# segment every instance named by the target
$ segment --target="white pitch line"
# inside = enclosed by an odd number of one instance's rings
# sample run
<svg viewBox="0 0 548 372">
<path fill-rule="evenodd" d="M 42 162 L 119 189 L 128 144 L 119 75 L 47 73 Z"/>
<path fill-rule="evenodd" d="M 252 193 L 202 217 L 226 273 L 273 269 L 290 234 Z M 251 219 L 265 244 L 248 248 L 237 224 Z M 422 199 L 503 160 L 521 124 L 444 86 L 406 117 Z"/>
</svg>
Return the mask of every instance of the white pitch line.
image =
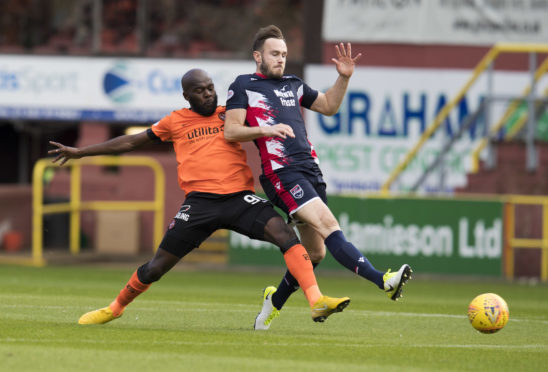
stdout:
<svg viewBox="0 0 548 372">
<path fill-rule="evenodd" d="M 256 311 L 258 307 L 254 305 L 234 304 L 230 304 L 236 309 L 228 309 L 225 307 L 220 307 L 218 303 L 196 302 L 185 302 L 179 301 L 175 302 L 165 301 L 154 301 L 155 303 L 166 302 L 180 307 L 169 311 L 185 313 L 200 312 L 210 312 L 214 311 L 229 312 Z M 397 316 L 401 317 L 422 318 L 441 318 L 464 319 L 468 318 L 466 314 L 459 315 L 453 314 L 429 313 L 397 312 L 346 309 L 345 312 L 367 317 L 392 317 Z M 73 306 L 45 305 L 2 304 L 1 304 L 0 308 L 12 309 L 25 308 L 30 308 L 52 310 L 60 310 L 66 309 L 86 311 L 93 310 L 93 307 Z M 510 316 L 509 322 L 535 322 L 541 324 L 548 324 L 548 320 L 538 319 L 514 318 Z M 135 311 L 157 312 L 159 308 L 155 307 L 142 306 L 142 301 L 140 305 L 135 306 Z M 289 306 L 284 308 L 284 312 L 294 314 L 302 312 L 301 308 L 294 306 Z"/>
<path fill-rule="evenodd" d="M 398 347 L 407 348 L 423 348 L 462 349 L 476 349 L 480 348 L 502 350 L 528 350 L 539 351 L 548 350 L 548 345 L 536 344 L 516 345 L 464 344 L 441 345 L 439 344 L 408 344 L 404 345 L 398 345 Z M 111 344 L 127 345 L 129 344 L 138 345 L 159 346 L 167 344 L 172 345 L 187 345 L 216 346 L 220 344 L 226 345 L 237 346 L 248 345 L 257 341 L 249 338 L 249 342 L 219 341 L 195 341 L 167 340 L 163 341 L 153 340 L 145 340 L 111 339 L 106 343 Z M 75 341 L 65 341 L 61 339 L 35 339 L 6 337 L 8 338 L 0 338 L 0 343 L 36 343 L 52 345 L 52 344 L 67 343 L 73 345 Z M 341 347 L 370 348 L 374 349 L 379 348 L 393 347 L 395 345 L 389 344 L 373 344 L 351 343 L 343 343 L 339 341 L 331 347 Z M 100 340 L 81 339 L 77 343 L 105 345 L 105 340 Z M 287 346 L 287 343 L 273 342 L 263 339 L 260 344 L 267 346 Z M 307 342 L 298 344 L 302 346 L 318 347 L 324 345 L 323 343 Z"/>
<path fill-rule="evenodd" d="M 205 302 L 181 302 L 181 308 L 170 311 L 185 313 L 193 313 L 212 312 L 217 311 L 225 313 L 229 312 L 234 313 L 239 313 L 243 311 L 256 311 L 258 307 L 252 305 L 232 304 L 238 309 L 228 309 L 225 307 L 221 309 L 220 304 Z M 438 318 L 467 319 L 466 315 L 426 313 L 417 313 L 390 311 L 352 310 L 345 310 L 345 313 L 355 314 L 367 317 L 395 317 L 393 316 L 416 318 Z M 93 310 L 93 307 L 71 306 L 43 305 L 19 305 L 21 304 L 8 305 L 0 304 L 0 308 L 11 309 L 27 309 L 64 310 L 80 310 L 83 312 Z M 541 324 L 548 324 L 548 320 L 517 318 L 510 317 L 509 322 L 533 322 Z M 158 307 L 135 306 L 135 311 L 158 312 Z M 283 309 L 285 313 L 295 314 L 303 312 L 300 308 L 292 306 Z M 193 307 L 185 307 L 190 305 Z"/>
</svg>

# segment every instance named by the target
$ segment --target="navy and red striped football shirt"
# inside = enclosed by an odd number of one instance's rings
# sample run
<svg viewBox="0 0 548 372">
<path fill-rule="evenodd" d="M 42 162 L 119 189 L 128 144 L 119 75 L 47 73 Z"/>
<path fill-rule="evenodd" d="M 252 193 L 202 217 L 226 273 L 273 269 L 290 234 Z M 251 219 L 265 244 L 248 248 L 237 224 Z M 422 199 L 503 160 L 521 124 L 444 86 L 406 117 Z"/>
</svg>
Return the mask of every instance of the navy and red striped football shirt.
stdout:
<svg viewBox="0 0 548 372">
<path fill-rule="evenodd" d="M 286 138 L 262 137 L 255 140 L 261 156 L 263 173 L 266 175 L 289 166 L 297 168 L 305 167 L 312 162 L 318 164 L 318 159 L 312 145 L 308 140 L 302 111 L 302 107 L 309 109 L 318 96 L 318 91 L 311 88 L 299 78 L 293 75 L 284 76 L 278 79 L 271 79 L 261 74 L 255 74 L 239 75 L 234 82 L 230 85 L 227 97 L 227 111 L 231 109 L 247 109 L 246 125 L 253 127 L 272 125 L 283 123 L 291 126 L 296 138 Z"/>
</svg>

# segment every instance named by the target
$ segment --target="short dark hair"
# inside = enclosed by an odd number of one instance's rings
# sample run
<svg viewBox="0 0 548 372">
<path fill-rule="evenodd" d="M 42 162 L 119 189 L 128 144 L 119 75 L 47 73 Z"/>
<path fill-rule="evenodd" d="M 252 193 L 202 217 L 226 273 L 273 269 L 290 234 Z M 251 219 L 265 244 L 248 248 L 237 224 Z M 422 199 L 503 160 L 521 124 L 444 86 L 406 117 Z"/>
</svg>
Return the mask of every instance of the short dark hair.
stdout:
<svg viewBox="0 0 548 372">
<path fill-rule="evenodd" d="M 264 44 L 265 40 L 271 38 L 280 39 L 285 41 L 284 37 L 281 30 L 275 25 L 270 25 L 259 29 L 255 36 L 253 44 L 253 51 L 260 51 Z"/>
</svg>

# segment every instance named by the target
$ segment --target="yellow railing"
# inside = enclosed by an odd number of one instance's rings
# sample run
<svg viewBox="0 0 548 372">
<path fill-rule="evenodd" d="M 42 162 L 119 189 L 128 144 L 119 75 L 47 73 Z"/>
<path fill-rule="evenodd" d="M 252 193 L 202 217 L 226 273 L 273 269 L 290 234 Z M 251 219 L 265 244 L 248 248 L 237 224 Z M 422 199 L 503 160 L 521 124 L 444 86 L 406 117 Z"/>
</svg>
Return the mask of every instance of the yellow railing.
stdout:
<svg viewBox="0 0 548 372">
<path fill-rule="evenodd" d="M 381 193 L 388 193 L 392 184 L 407 167 L 425 143 L 435 132 L 446 119 L 451 111 L 462 99 L 467 91 L 469 90 L 479 77 L 492 63 L 501 53 L 548 53 L 548 44 L 519 43 L 499 43 L 492 47 L 477 65 L 469 79 L 453 99 L 448 102 L 437 115 L 434 120 L 427 128 L 421 136 L 419 140 L 407 154 L 405 158 L 400 162 L 392 172 L 381 188 Z"/>
<path fill-rule="evenodd" d="M 548 197 L 532 196 L 519 196 L 511 195 L 504 198 L 506 202 L 505 213 L 505 261 L 505 276 L 510 279 L 514 279 L 514 251 L 516 248 L 529 249 L 541 249 L 541 280 L 545 282 L 548 281 Z M 538 205 L 542 206 L 542 234 L 540 239 L 522 238 L 515 237 L 515 224 L 516 220 L 515 205 Z"/>
<path fill-rule="evenodd" d="M 505 140 L 512 140 L 517 134 L 523 128 L 526 123 L 528 118 L 528 114 L 521 116 L 508 132 L 507 132 L 505 136 Z M 548 88 L 543 91 L 542 97 L 548 97 Z M 548 62 L 548 58 L 544 61 Z M 548 63 L 547 63 L 547 67 L 548 67 Z M 514 108 L 515 112 L 516 108 Z"/>
<path fill-rule="evenodd" d="M 506 123 L 511 116 L 521 104 L 522 100 L 521 99 L 517 99 L 511 102 L 511 103 L 505 111 L 500 120 L 489 130 L 489 134 L 481 140 L 479 144 L 473 152 L 472 157 L 472 167 L 471 172 L 474 173 L 478 172 L 479 168 L 479 159 L 481 151 L 483 151 L 487 145 L 490 137 L 498 132 Z M 534 77 L 534 81 L 537 82 L 548 70 L 548 58 L 546 58 L 536 71 Z M 510 139 L 522 128 L 526 121 L 525 115 L 512 129 L 506 136 L 506 139 Z M 531 91 L 531 86 L 527 86 L 522 93 L 521 98 L 525 98 Z M 548 89 L 544 94 L 548 94 Z"/>
<path fill-rule="evenodd" d="M 164 207 L 165 183 L 165 177 L 163 169 L 159 163 L 153 158 L 144 156 L 97 156 L 68 161 L 65 166 L 71 168 L 70 181 L 70 201 L 67 203 L 43 204 L 43 182 L 45 169 L 49 167 L 60 167 L 53 163 L 51 158 L 40 159 L 36 162 L 33 172 L 33 223 L 32 246 L 32 260 L 35 265 L 44 265 L 43 250 L 43 218 L 44 214 L 63 213 L 70 212 L 69 241 L 69 246 L 71 254 L 78 254 L 80 249 L 80 212 L 86 210 L 113 210 L 154 211 L 153 241 L 156 248 L 162 239 Z M 152 169 L 155 176 L 154 197 L 153 201 L 81 201 L 81 169 L 83 165 L 106 166 L 144 166 Z"/>
</svg>

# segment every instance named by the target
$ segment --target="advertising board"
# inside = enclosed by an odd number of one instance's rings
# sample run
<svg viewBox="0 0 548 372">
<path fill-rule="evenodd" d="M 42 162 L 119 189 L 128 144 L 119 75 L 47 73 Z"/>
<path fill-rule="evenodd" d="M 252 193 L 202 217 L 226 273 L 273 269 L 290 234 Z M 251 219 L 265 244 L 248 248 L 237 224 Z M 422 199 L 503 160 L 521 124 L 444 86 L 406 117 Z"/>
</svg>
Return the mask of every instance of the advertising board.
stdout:
<svg viewBox="0 0 548 372">
<path fill-rule="evenodd" d="M 223 61 L 159 59 L 71 57 L 29 56 L 3 55 L 0 58 L 0 118 L 12 119 L 83 120 L 119 122 L 154 122 L 174 110 L 189 106 L 182 96 L 181 79 L 183 74 L 190 69 L 199 68 L 206 70 L 211 76 L 216 86 L 220 104 L 225 104 L 228 87 L 238 74 L 254 72 L 255 66 L 252 61 Z"/>
<path fill-rule="evenodd" d="M 347 239 L 355 245 L 370 261 L 377 269 L 382 270 L 399 268 L 402 263 L 409 263 L 417 273 L 482 275 L 497 276 L 502 275 L 503 229 L 503 203 L 498 201 L 469 201 L 457 199 L 420 199 L 408 198 L 384 199 L 329 196 L 329 204 Z M 278 248 L 271 244 L 250 239 L 234 232 L 230 232 L 230 263 L 235 264 L 266 265 L 283 265 L 284 261 Z M 328 253 L 321 267 L 336 269 L 344 269 Z"/>
</svg>

